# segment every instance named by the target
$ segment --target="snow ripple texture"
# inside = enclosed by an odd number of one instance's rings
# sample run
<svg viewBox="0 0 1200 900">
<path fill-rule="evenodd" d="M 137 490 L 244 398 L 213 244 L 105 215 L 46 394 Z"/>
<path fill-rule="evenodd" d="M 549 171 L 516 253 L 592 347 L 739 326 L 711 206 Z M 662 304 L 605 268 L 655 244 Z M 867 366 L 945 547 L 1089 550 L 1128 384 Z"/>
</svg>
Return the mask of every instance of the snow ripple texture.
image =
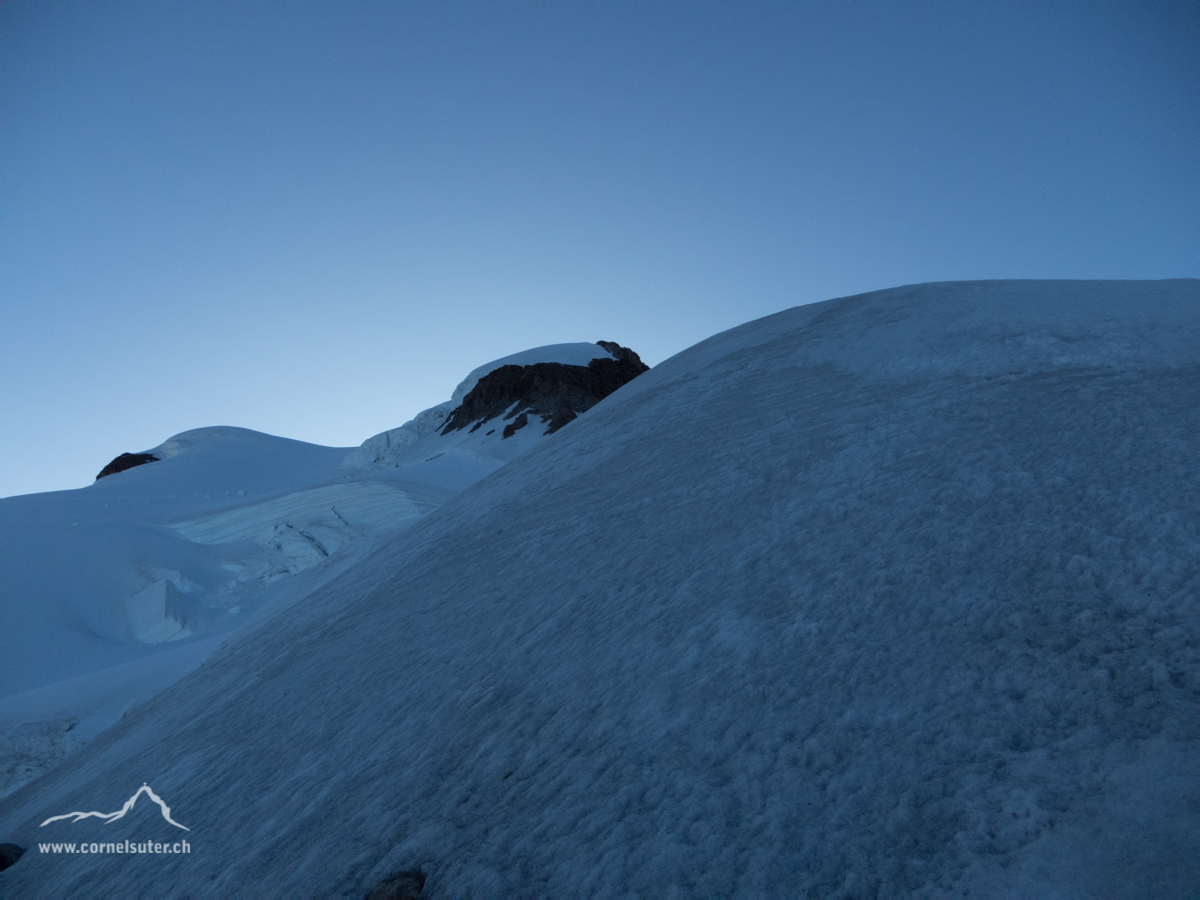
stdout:
<svg viewBox="0 0 1200 900">
<path fill-rule="evenodd" d="M 1 840 L 49 840 L 36 823 L 73 804 L 107 804 L 148 779 L 193 830 L 193 854 L 152 859 L 28 855 L 0 881 L 8 895 L 360 895 L 396 869 L 423 868 L 429 896 L 1195 896 L 1200 887 L 1200 790 L 1197 447 L 1200 284 L 1009 282 L 923 285 L 797 308 L 714 337 L 653 369 L 527 454 L 443 506 L 369 560 L 135 712 L 48 776 L 4 801 Z M 153 827 L 149 819 L 103 826 L 110 841 Z M 83 840 L 83 824 L 63 827 L 54 840 Z"/>
</svg>

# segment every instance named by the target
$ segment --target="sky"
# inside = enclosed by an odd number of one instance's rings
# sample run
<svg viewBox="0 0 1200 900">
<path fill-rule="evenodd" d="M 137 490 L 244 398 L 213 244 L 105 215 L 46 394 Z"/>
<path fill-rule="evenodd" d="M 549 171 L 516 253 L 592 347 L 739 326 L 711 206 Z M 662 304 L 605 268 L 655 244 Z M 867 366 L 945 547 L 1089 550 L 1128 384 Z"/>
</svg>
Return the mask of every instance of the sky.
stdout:
<svg viewBox="0 0 1200 900">
<path fill-rule="evenodd" d="M 1163 278 L 1200 276 L 1200 4 L 1193 2 L 593 2 L 39 2 L 7 0 L 0 7 L 0 496 L 84 487 L 119 452 L 146 450 L 189 428 L 229 424 L 331 446 L 353 446 L 445 399 L 468 371 L 492 359 L 542 344 L 614 339 L 655 364 L 716 332 L 796 305 L 919 281 L 997 278 Z"/>
</svg>

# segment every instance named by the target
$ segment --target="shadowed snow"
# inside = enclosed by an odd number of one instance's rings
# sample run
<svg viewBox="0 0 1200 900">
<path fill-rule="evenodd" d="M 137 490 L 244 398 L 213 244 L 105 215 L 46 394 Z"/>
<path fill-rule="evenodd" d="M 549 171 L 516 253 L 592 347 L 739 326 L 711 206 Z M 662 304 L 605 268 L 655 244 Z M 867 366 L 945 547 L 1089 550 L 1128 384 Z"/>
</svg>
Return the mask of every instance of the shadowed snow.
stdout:
<svg viewBox="0 0 1200 900">
<path fill-rule="evenodd" d="M 109 808 L 150 779 L 195 835 L 193 854 L 152 860 L 28 855 L 1 877 L 12 895 L 360 895 L 394 871 L 421 869 L 431 896 L 648 896 L 1190 896 L 1200 892 L 1199 845 L 1200 541 L 1196 532 L 1200 283 L 999 282 L 916 286 L 797 308 L 714 337 L 653 369 L 532 450 L 468 489 L 255 633 L 232 643 L 38 782 L 0 802 L 0 839 L 81 840 L 103 827 L 116 840 L 159 824 L 132 815 L 109 826 L 39 822 L 62 809 Z"/>
</svg>

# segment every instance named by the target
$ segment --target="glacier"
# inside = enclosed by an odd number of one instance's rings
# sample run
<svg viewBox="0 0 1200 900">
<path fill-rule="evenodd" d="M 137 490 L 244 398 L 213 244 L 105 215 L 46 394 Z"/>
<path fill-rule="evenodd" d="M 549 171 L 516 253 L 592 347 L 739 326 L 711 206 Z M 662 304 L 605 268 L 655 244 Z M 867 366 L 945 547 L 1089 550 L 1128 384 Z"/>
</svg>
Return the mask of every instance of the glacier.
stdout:
<svg viewBox="0 0 1200 900">
<path fill-rule="evenodd" d="M 361 896 L 398 871 L 422 870 L 428 896 L 1194 896 L 1200 889 L 1200 538 L 1197 534 L 1200 281 L 1151 282 L 964 282 L 910 286 L 791 309 L 715 336 L 662 363 L 334 572 L 258 627 L 233 634 L 191 673 L 140 704 L 49 772 L 0 801 L 0 838 L 32 849 L 0 877 L 6 895 Z M 38 853 L 37 842 L 147 839 L 168 828 L 150 814 L 114 822 L 38 823 L 70 809 L 113 809 L 147 781 L 189 828 L 190 855 L 124 857 Z M 219 533 L 216 503 L 197 528 Z"/>
<path fill-rule="evenodd" d="M 552 362 L 586 366 L 591 359 L 612 357 L 597 343 L 547 345 L 506 356 L 473 370 L 455 389 L 449 401 L 417 415 L 415 422 L 364 442 L 364 448 L 402 432 L 407 453 L 364 461 L 361 448 L 328 448 L 232 427 L 201 428 L 175 435 L 145 454 L 159 461 L 101 477 L 88 488 L 0 499 L 0 614 L 7 625 L 0 633 L 0 797 L 35 778 L 116 721 L 131 705 L 144 701 L 188 672 L 231 635 L 260 625 L 340 571 L 366 557 L 378 543 L 408 527 L 462 489 L 540 442 L 531 428 L 506 441 L 493 434 L 440 436 L 434 431 L 480 379 L 499 366 Z"/>
</svg>

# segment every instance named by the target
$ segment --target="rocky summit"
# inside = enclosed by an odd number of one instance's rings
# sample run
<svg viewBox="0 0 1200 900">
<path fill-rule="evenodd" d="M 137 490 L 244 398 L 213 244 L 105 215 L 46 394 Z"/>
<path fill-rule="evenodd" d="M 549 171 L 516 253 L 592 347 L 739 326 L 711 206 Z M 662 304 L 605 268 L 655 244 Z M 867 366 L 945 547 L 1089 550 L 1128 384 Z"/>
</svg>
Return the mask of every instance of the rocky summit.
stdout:
<svg viewBox="0 0 1200 900">
<path fill-rule="evenodd" d="M 148 463 L 159 461 L 159 458 L 149 453 L 122 453 L 107 464 L 97 475 L 96 480 Z"/>
<path fill-rule="evenodd" d="M 527 365 L 502 365 L 481 378 L 448 418 L 442 430 L 443 435 L 471 426 L 471 433 L 498 416 L 509 422 L 504 428 L 503 437 L 507 438 L 528 424 L 530 414 L 537 415 L 547 427 L 545 434 L 552 434 L 622 386 L 649 369 L 634 351 L 613 342 L 597 341 L 613 357 L 592 359 L 586 366 L 544 362 Z"/>
</svg>

